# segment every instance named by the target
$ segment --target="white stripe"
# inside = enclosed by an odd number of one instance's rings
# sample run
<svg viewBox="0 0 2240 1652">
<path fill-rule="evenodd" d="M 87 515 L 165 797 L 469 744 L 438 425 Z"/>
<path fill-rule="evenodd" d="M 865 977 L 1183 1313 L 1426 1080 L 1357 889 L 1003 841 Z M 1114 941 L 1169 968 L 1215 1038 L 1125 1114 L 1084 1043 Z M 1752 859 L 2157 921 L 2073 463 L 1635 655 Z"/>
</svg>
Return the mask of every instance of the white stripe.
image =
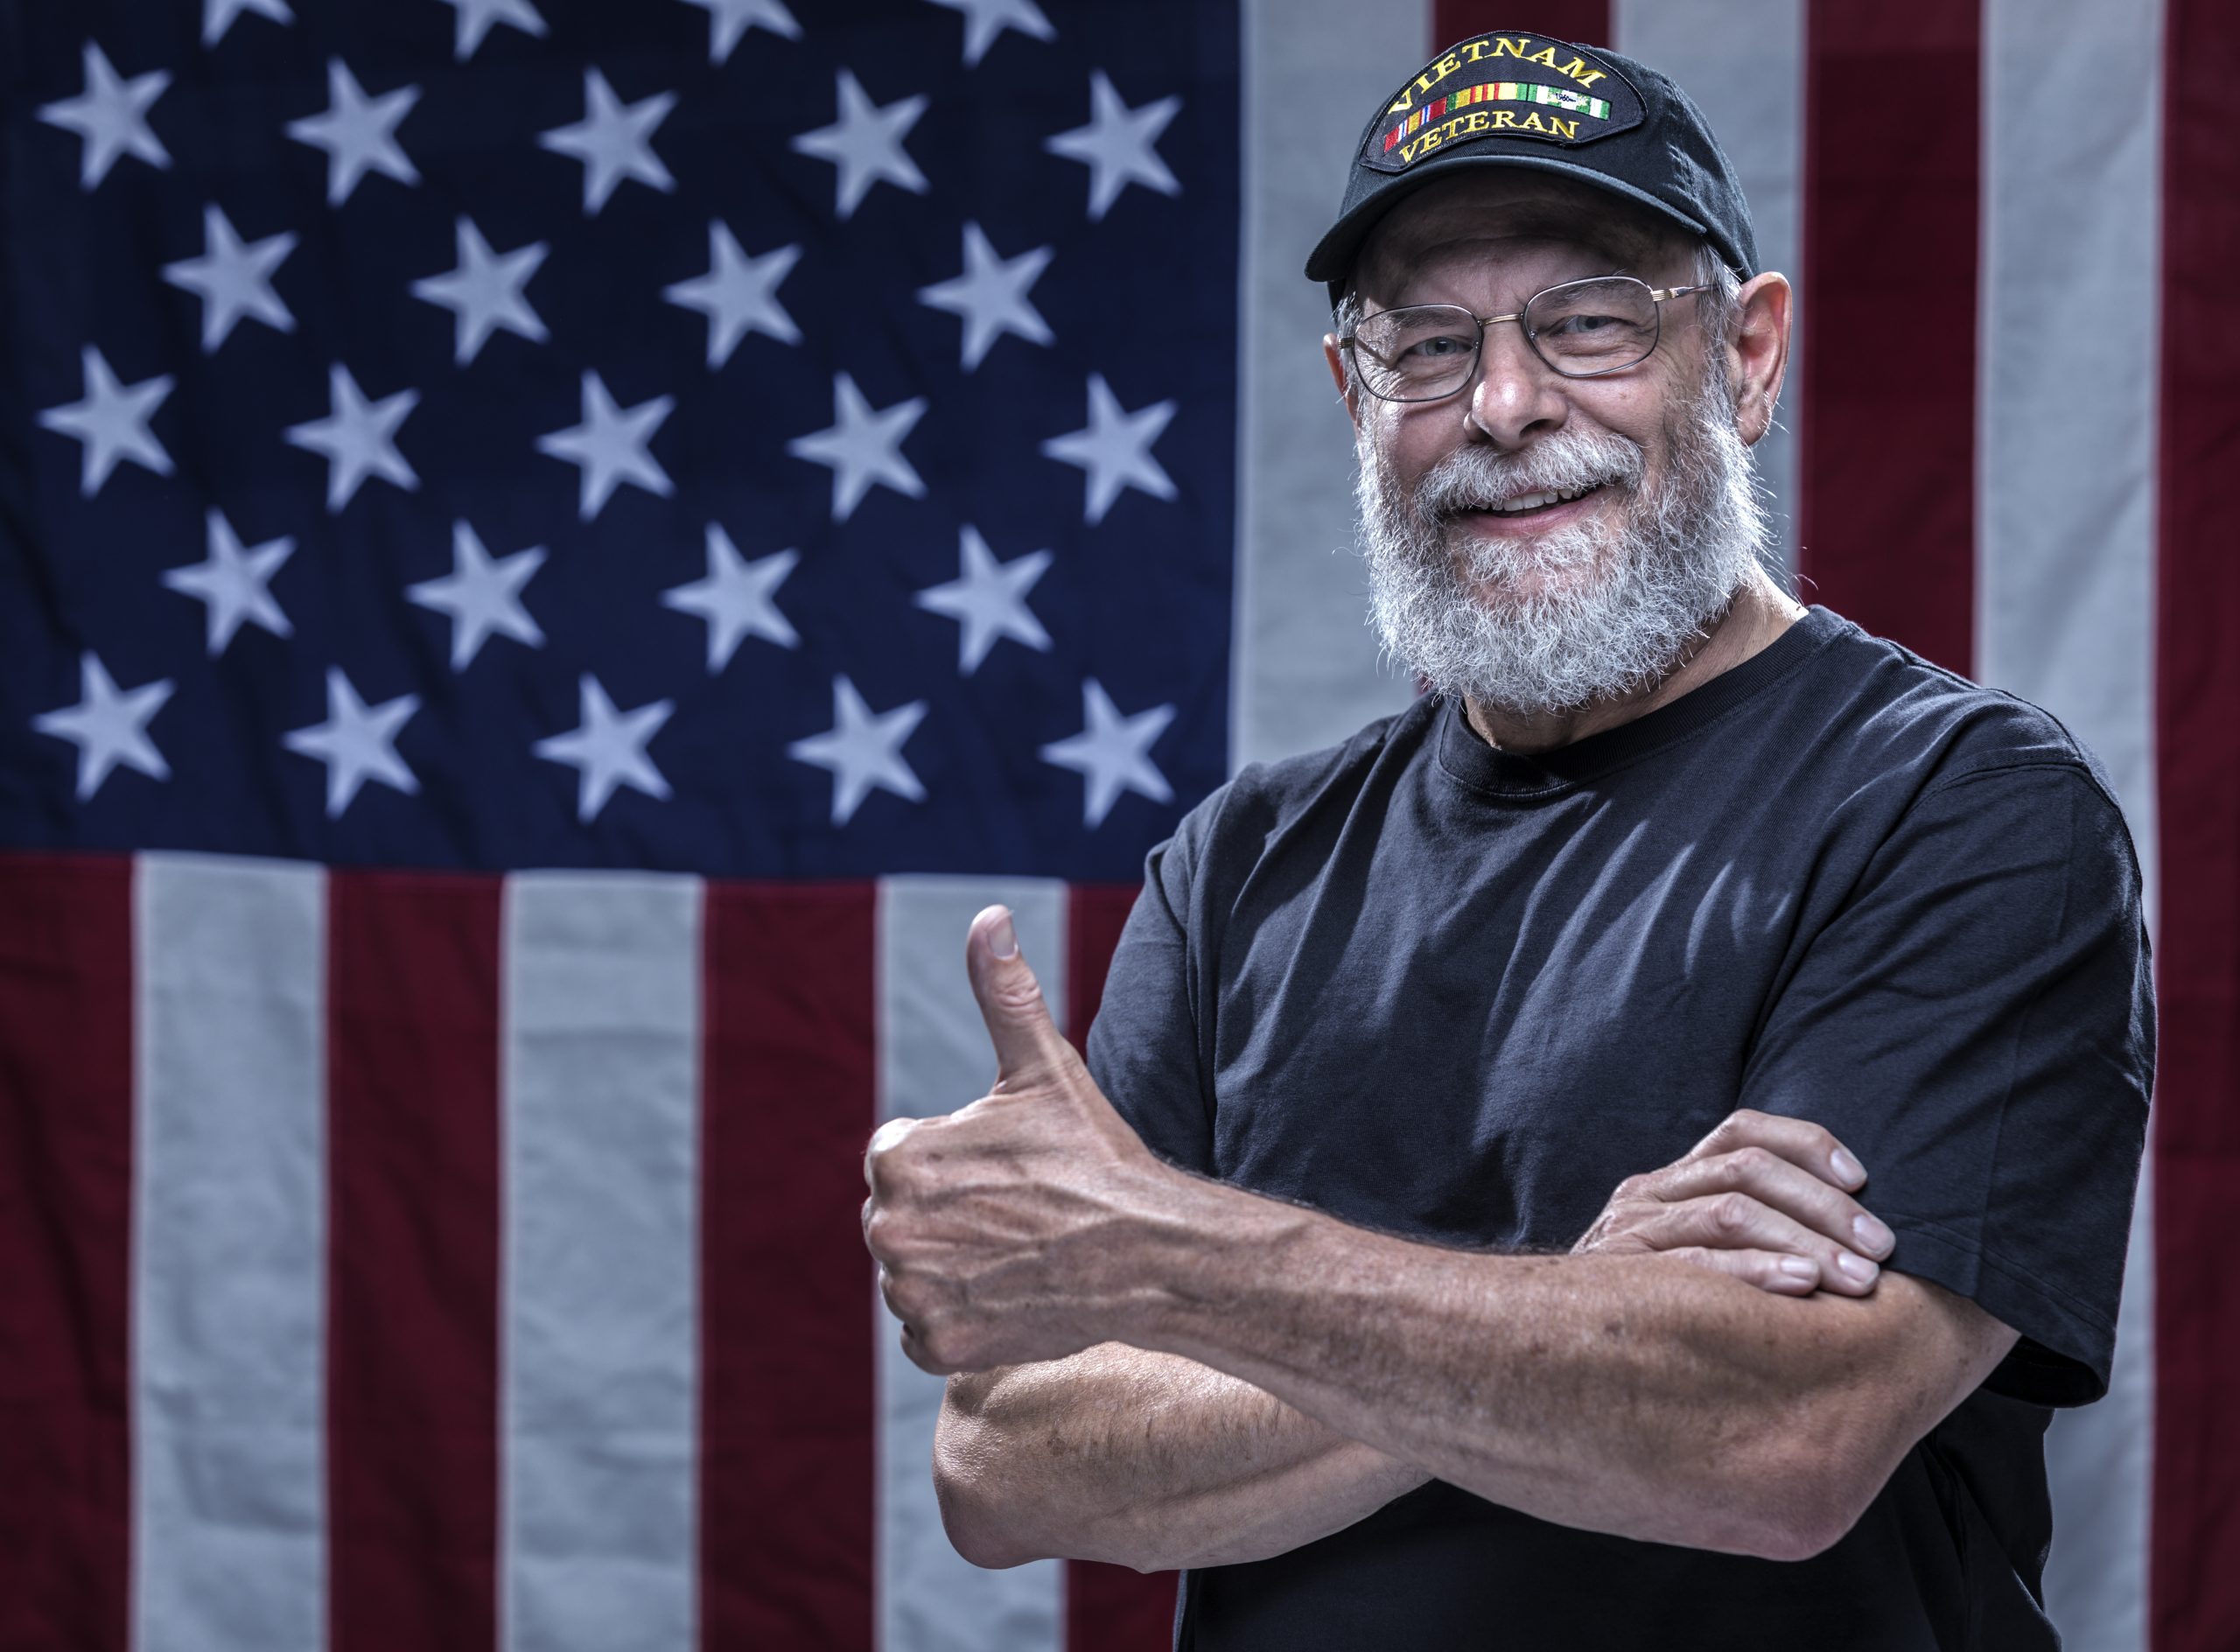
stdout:
<svg viewBox="0 0 2240 1652">
<path fill-rule="evenodd" d="M 150 854 L 138 862 L 135 892 L 136 1099 L 133 1258 L 134 1646 L 136 1652 L 312 1652 L 326 1643 L 324 1508 L 324 876 L 316 867 Z"/>
<path fill-rule="evenodd" d="M 2152 718 L 2155 353 L 2157 349 L 2160 6 L 2137 0 L 1989 0 L 1984 16 L 1984 223 L 1979 347 L 1978 655 L 1979 676 L 2049 709 L 2104 761 L 2115 781 L 2147 876 L 2150 913 L 2156 886 Z M 2145 1646 L 2152 1374 L 2151 1196 L 2143 1184 L 2126 1279 L 2112 1392 L 2100 1405 L 2057 1419 L 2048 1450 L 2055 1496 L 2055 1536 L 2047 1578 L 2048 1614 L 2081 1652 L 2139 1652 Z"/>
<path fill-rule="evenodd" d="M 1300 274 L 1310 249 L 1334 220 L 1359 131 L 1375 105 L 1420 67 L 1432 46 L 1429 0 L 1243 0 L 1240 122 L 1242 207 L 1239 250 L 1238 508 L 1233 640 L 1230 769 L 1343 740 L 1366 723 L 1408 705 L 1413 681 L 1378 663 L 1378 643 L 1368 625 L 1367 578 L 1353 542 L 1354 464 L 1349 424 L 1319 348 L 1331 320 L 1326 290 Z"/>
<path fill-rule="evenodd" d="M 700 1061 L 701 886 L 694 879 L 634 873 L 532 873 L 508 878 L 504 897 L 501 1644 L 510 1652 L 690 1652 L 695 1644 L 697 1298 L 696 1153 Z"/>
<path fill-rule="evenodd" d="M 1803 0 L 1614 0 L 1613 18 L 1616 47 L 1669 75 L 1699 105 L 1736 170 L 1752 212 L 1761 269 L 1783 272 L 1801 294 L 1782 407 L 1792 410 L 1802 406 Z M 1759 478 L 1773 496 L 1772 512 L 1788 566 L 1796 563 L 1796 455 L 1788 418 L 1782 420 L 1753 452 Z"/>
<path fill-rule="evenodd" d="M 2057 1413 L 2049 1432 L 2046 1455 L 2054 1507 L 2054 1538 L 2046 1576 L 2046 1607 L 2069 1652 L 2146 1652 L 2149 1645 L 2150 1513 L 2152 1459 L 2153 1316 L 2152 1141 L 2135 1204 L 2115 1362 L 2109 1396 L 2091 1408 Z"/>
<path fill-rule="evenodd" d="M 877 1627 L 880 1652 L 1053 1652 L 1062 1644 L 1062 1567 L 1051 1560 L 996 1572 L 975 1568 L 958 1556 L 944 1533 L 931 1476 L 932 1443 L 945 1382 L 913 1365 L 900 1352 L 898 1325 L 873 1292 L 878 1414 L 876 1541 Z M 994 901 L 1010 906 L 1021 948 L 1061 1026 L 1067 998 L 1065 886 L 1046 880 L 906 877 L 885 879 L 879 886 L 878 928 L 878 1119 L 951 1113 L 987 1092 L 996 1075 L 993 1054 L 965 973 L 964 941 L 973 914 Z"/>
</svg>

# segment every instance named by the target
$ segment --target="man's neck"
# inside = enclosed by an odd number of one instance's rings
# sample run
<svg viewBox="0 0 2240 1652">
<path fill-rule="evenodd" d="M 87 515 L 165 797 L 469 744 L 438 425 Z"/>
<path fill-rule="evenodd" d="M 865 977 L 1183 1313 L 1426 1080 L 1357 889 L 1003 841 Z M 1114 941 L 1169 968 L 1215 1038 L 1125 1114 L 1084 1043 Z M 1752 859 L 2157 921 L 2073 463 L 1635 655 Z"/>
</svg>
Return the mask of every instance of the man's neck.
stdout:
<svg viewBox="0 0 2240 1652">
<path fill-rule="evenodd" d="M 1628 699 L 1599 703 L 1570 713 L 1519 715 L 1494 710 L 1466 696 L 1466 718 L 1477 734 L 1499 749 L 1527 755 L 1559 746 L 1625 724 L 1679 697 L 1759 653 L 1806 613 L 1805 608 L 1779 590 L 1760 572 L 1742 587 L 1725 615 L 1687 661 L 1652 690 Z"/>
</svg>

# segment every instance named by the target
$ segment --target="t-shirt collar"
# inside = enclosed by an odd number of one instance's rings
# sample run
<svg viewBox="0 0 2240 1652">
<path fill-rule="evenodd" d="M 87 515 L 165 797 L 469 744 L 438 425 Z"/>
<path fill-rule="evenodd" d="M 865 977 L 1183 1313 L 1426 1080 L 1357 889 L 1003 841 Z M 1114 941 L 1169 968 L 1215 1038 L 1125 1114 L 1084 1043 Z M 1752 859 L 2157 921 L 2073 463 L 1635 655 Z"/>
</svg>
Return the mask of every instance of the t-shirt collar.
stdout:
<svg viewBox="0 0 2240 1652">
<path fill-rule="evenodd" d="M 1812 605 L 1805 614 L 1758 654 L 1661 707 L 1621 724 L 1531 756 L 1494 748 L 1468 724 L 1460 698 L 1446 695 L 1437 710 L 1438 764 L 1446 774 L 1473 791 L 1524 800 L 1563 793 L 1600 777 L 1691 734 L 1726 711 L 1774 684 L 1841 631 L 1849 622 L 1821 605 Z"/>
</svg>

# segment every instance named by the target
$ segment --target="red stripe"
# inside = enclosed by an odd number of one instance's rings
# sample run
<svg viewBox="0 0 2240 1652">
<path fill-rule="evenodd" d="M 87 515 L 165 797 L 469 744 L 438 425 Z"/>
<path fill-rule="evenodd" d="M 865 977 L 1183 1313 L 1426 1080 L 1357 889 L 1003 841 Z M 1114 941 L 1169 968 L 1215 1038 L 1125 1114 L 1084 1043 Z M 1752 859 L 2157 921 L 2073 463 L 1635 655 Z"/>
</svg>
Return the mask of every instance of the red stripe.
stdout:
<svg viewBox="0 0 2240 1652">
<path fill-rule="evenodd" d="M 1507 0 L 1437 0 L 1433 9 L 1434 50 L 1489 32 L 1534 32 L 1543 38 L 1586 45 L 1612 44 L 1610 0 L 1531 0 L 1521 5 Z"/>
<path fill-rule="evenodd" d="M 1068 1652 L 1162 1652 L 1171 1645 L 1177 1578 L 1173 1572 L 1142 1574 L 1124 1567 L 1091 1562 L 1068 1561 L 1066 1583 Z M 1068 984 L 1067 1026 L 1076 1046 L 1083 1044 L 1101 998 L 1113 950 L 1138 892 L 1134 886 L 1077 886 L 1069 890 L 1067 975 Z"/>
<path fill-rule="evenodd" d="M 327 1372 L 330 1612 L 333 1652 L 487 1652 L 494 1645 L 498 1463 L 500 885 L 496 878 L 338 871 L 329 878 L 329 1291 Z"/>
<path fill-rule="evenodd" d="M 1891 6 L 1871 0 L 1840 0 L 1808 8 L 1803 405 L 1801 410 L 1800 570 L 1812 580 L 1806 595 L 1964 674 L 1972 668 L 1976 331 L 1978 231 L 1978 5 Z"/>
<path fill-rule="evenodd" d="M 130 1532 L 129 1313 L 130 1260 L 133 1004 L 130 862 L 123 859 L 12 855 L 0 860 L 0 1648 L 9 1652 L 122 1652 L 127 1644 Z"/>
<path fill-rule="evenodd" d="M 1068 888 L 1067 1026 L 1072 1030 L 1068 1037 L 1078 1046 L 1083 1046 L 1102 998 L 1113 954 L 1128 915 L 1139 892 L 1136 886 L 1104 885 L 1077 885 Z"/>
<path fill-rule="evenodd" d="M 711 886 L 706 903 L 702 1186 L 701 1643 L 710 1652 L 773 1647 L 870 1648 L 873 1639 L 875 1278 L 860 1235 L 861 1154 L 875 1122 L 873 884 L 760 884 Z"/>
<path fill-rule="evenodd" d="M 2231 88 L 2240 82 L 2240 14 L 2228 0 L 2170 0 L 2166 23 L 2157 696 L 2157 763 L 2161 901 L 2156 937 L 2160 1049 L 2154 1105 L 2157 1390 L 2152 1572 L 2152 1637 L 2157 1652 L 2206 1652 L 2240 1646 L 2240 1415 L 2231 1402 L 2240 1363 L 2240 1279 L 2222 1252 L 2240 1169 L 2240 577 L 2226 488 L 2240 467 L 2240 332 L 2234 320 L 2231 275 L 2240 265 L 2240 131 L 2230 116 Z"/>
</svg>

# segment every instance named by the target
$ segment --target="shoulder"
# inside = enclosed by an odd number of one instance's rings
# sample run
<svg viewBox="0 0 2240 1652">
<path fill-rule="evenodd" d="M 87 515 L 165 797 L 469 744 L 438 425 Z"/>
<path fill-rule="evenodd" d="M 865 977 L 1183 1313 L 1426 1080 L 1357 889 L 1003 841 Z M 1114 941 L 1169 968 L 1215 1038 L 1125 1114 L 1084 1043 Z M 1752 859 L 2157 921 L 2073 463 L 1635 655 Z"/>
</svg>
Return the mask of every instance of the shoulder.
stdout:
<svg viewBox="0 0 2240 1652">
<path fill-rule="evenodd" d="M 1435 727 L 1437 696 L 1422 696 L 1403 710 L 1368 723 L 1344 740 L 1313 751 L 1248 765 L 1189 811 L 1178 828 L 1174 842 L 1194 863 L 1255 859 L 1276 842 L 1318 820 L 1345 818 L 1376 774 L 1418 752 Z"/>
<path fill-rule="evenodd" d="M 1820 677 L 1835 689 L 1827 704 L 1828 732 L 1840 735 L 1860 772 L 1905 774 L 1917 796 L 2002 774 L 2084 786 L 2120 815 L 2112 781 L 2101 760 L 2051 711 L 2012 692 L 1979 683 L 1923 657 L 1894 640 L 1876 635 L 1845 620 L 1827 640 Z"/>
</svg>

